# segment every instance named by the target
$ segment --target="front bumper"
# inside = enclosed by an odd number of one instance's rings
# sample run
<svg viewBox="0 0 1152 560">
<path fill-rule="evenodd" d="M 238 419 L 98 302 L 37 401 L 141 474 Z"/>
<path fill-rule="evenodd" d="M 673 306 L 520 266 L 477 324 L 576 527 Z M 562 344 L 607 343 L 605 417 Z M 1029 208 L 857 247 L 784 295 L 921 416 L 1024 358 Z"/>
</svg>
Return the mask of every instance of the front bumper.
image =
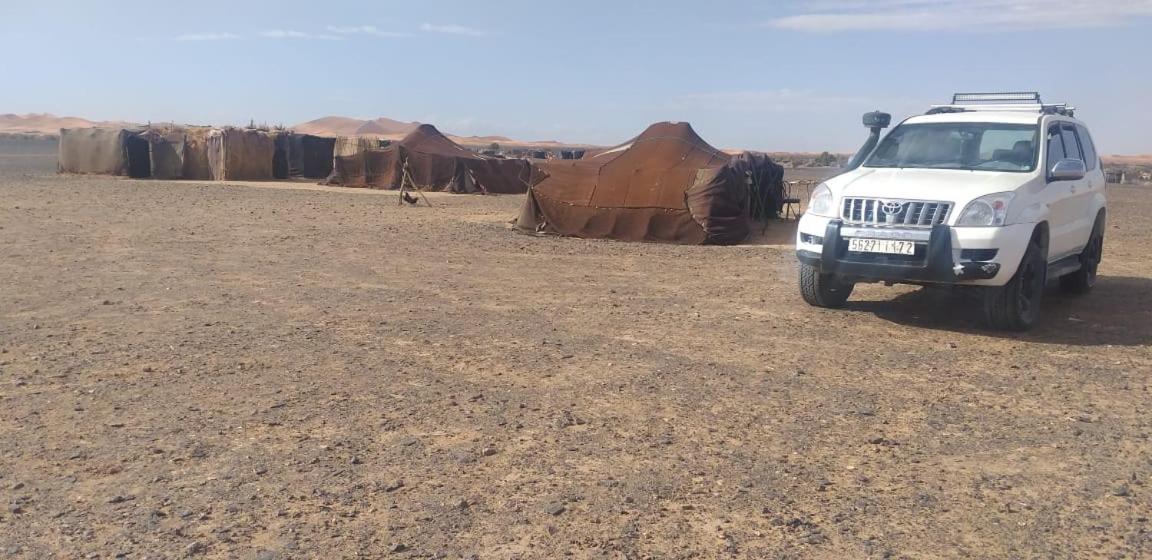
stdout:
<svg viewBox="0 0 1152 560">
<path fill-rule="evenodd" d="M 801 220 L 797 242 L 797 255 L 800 261 L 821 271 L 860 280 L 936 284 L 1003 285 L 1015 272 L 1030 234 L 1015 226 L 996 228 L 953 228 L 946 225 L 920 230 L 856 227 L 843 224 L 841 220 L 805 215 Z M 916 254 L 911 256 L 856 253 L 847 251 L 850 237 L 902 239 L 916 241 Z M 964 249 L 994 249 L 995 257 L 985 260 L 975 261 L 963 259 Z M 1022 232 L 1024 242 L 1017 241 Z"/>
</svg>

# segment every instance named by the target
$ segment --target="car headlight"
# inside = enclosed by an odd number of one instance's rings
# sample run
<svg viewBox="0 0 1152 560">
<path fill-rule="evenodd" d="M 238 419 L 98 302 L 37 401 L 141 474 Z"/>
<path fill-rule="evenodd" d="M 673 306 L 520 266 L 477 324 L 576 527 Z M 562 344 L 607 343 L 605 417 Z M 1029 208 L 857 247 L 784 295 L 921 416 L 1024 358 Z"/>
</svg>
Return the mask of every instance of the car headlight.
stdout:
<svg viewBox="0 0 1152 560">
<path fill-rule="evenodd" d="M 982 227 L 997 226 L 1004 226 L 1009 205 L 1014 197 L 1014 193 L 1007 192 L 988 195 L 975 199 L 967 205 L 961 214 L 956 224 L 958 226 Z"/>
<path fill-rule="evenodd" d="M 830 188 L 826 184 L 822 183 L 814 189 L 811 196 L 807 211 L 815 215 L 826 217 L 835 217 L 833 196 Z"/>
</svg>

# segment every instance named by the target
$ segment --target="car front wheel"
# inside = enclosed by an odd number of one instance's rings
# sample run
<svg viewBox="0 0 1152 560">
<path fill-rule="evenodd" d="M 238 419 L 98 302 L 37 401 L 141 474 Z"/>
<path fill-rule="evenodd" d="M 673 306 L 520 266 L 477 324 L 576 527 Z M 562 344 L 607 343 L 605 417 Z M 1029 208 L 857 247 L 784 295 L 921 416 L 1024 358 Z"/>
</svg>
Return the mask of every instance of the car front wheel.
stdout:
<svg viewBox="0 0 1152 560">
<path fill-rule="evenodd" d="M 846 282 L 835 275 L 821 273 L 817 268 L 801 262 L 799 276 L 801 293 L 803 298 L 809 305 L 826 308 L 839 308 L 845 305 L 854 288 L 854 283 Z"/>
<path fill-rule="evenodd" d="M 1018 270 L 1009 282 L 1003 286 L 985 288 L 984 308 L 988 325 L 996 330 L 1023 331 L 1030 329 L 1038 319 L 1047 273 L 1047 260 L 1038 238 L 1034 237 L 1030 242 Z"/>
</svg>

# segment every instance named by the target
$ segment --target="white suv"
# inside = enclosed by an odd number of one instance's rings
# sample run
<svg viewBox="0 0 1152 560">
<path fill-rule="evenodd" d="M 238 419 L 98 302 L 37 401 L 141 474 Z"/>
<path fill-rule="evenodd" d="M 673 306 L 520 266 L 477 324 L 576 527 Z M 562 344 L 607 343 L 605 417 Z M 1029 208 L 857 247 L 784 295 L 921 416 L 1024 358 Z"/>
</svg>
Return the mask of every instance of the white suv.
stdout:
<svg viewBox="0 0 1152 560">
<path fill-rule="evenodd" d="M 950 105 L 934 106 L 928 113 L 906 119 L 879 142 L 879 127 L 873 127 L 873 138 L 854 159 L 856 167 L 817 186 L 799 225 L 797 237 L 801 294 L 810 305 L 833 308 L 844 306 L 857 282 L 873 282 L 978 286 L 984 291 L 985 315 L 993 329 L 1026 330 L 1036 322 L 1046 280 L 1057 277 L 1064 291 L 1083 294 L 1092 288 L 1102 253 L 1106 210 L 1105 177 L 1090 134 L 1068 105 L 1043 105 L 1037 93 L 1020 94 L 957 94 Z"/>
</svg>

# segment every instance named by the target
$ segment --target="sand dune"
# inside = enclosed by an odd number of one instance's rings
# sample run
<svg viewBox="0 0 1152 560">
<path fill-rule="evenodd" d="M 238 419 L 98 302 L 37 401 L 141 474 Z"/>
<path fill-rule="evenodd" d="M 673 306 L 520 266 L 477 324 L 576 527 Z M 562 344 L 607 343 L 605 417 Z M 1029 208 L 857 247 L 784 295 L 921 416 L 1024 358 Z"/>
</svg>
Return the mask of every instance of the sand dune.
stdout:
<svg viewBox="0 0 1152 560">
<path fill-rule="evenodd" d="M 86 128 L 102 126 L 132 126 L 131 123 L 112 121 L 91 121 L 83 118 L 66 116 L 62 117 L 46 113 L 33 113 L 25 115 L 5 114 L 0 114 L 0 132 L 9 133 L 26 133 L 56 135 L 61 128 Z"/>
</svg>

